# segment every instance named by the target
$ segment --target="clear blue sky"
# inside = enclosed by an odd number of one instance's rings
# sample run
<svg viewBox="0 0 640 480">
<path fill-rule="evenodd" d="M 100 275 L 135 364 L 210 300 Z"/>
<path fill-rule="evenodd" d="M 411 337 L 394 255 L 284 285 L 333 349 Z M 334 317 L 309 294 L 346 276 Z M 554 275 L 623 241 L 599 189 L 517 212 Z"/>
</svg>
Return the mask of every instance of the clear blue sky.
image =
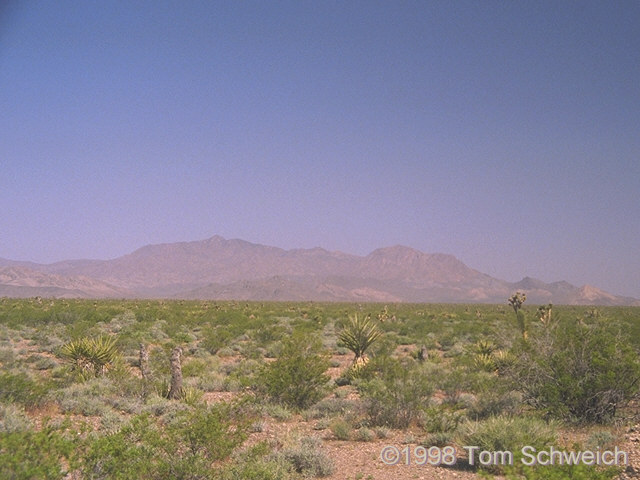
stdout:
<svg viewBox="0 0 640 480">
<path fill-rule="evenodd" d="M 364 255 L 377 247 L 404 244 L 426 252 L 452 253 L 473 268 L 513 282 L 528 274 L 546 281 L 566 280 L 576 285 L 591 284 L 617 294 L 640 295 L 640 2 L 350 1 L 115 1 L 3 1 L 0 8 L 0 257 L 47 263 L 70 258 L 115 258 L 146 244 L 203 239 L 216 234 L 284 248 L 319 247 Z"/>
</svg>

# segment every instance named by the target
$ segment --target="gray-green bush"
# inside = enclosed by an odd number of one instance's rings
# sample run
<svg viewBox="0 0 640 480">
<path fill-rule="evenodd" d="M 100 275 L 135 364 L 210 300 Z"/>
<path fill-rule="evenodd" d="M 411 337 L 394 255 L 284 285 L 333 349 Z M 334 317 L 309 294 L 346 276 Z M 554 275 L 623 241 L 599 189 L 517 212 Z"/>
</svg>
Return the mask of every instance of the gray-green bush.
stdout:
<svg viewBox="0 0 640 480">
<path fill-rule="evenodd" d="M 273 401 L 281 402 L 293 408 L 304 409 L 315 403 L 325 395 L 329 378 L 326 372 L 329 366 L 328 357 L 322 346 L 321 341 L 316 337 L 295 334 L 284 342 L 282 352 L 279 358 L 264 367 L 258 378 L 259 388 L 263 389 Z"/>
<path fill-rule="evenodd" d="M 511 371 L 515 385 L 523 394 L 525 401 L 555 418 L 573 421 L 603 423 L 613 420 L 620 408 L 625 407 L 640 390 L 640 358 L 615 323 L 602 319 L 596 319 L 587 324 L 584 320 L 565 319 L 548 328 L 541 329 L 527 341 L 522 341 L 516 352 L 517 362 Z"/>
<path fill-rule="evenodd" d="M 403 362 L 395 359 L 378 357 L 368 365 L 369 373 L 376 370 L 378 374 L 369 380 L 359 382 L 358 388 L 365 403 L 365 408 L 371 425 L 378 426 L 386 426 L 394 428 L 406 428 L 419 416 L 422 409 L 426 406 L 433 391 L 433 381 L 426 375 L 421 367 L 411 361 Z"/>
</svg>

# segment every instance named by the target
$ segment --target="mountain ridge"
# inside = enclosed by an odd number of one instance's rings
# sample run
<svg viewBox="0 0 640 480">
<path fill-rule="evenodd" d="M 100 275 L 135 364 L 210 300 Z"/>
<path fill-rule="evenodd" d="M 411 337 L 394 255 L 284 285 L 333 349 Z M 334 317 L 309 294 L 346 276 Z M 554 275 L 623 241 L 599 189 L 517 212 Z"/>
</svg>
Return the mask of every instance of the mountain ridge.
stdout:
<svg viewBox="0 0 640 480">
<path fill-rule="evenodd" d="M 484 303 L 503 303 L 515 290 L 524 291 L 531 303 L 620 305 L 640 305 L 637 299 L 614 295 L 592 286 L 576 287 L 565 281 L 547 283 L 527 276 L 518 282 L 509 282 L 495 278 L 471 268 L 452 255 L 444 253 L 427 253 L 402 245 L 378 248 L 364 256 L 326 250 L 322 247 L 286 249 L 216 236 L 204 240 L 145 245 L 125 255 L 109 260 L 67 260 L 50 264 L 16 261 L 0 258 L 0 296 L 72 296 L 103 298 L 109 297 L 231 299 L 238 300 L 277 300 Z"/>
</svg>

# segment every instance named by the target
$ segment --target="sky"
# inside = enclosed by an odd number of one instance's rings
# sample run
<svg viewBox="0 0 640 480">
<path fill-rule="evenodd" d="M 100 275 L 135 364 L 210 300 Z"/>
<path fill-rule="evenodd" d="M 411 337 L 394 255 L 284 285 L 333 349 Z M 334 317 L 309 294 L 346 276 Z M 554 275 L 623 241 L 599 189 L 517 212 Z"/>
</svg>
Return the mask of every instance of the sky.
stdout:
<svg viewBox="0 0 640 480">
<path fill-rule="evenodd" d="M 640 299 L 640 2 L 389 1 L 37 1 L 0 1 L 0 257 L 45 263 L 78 258 L 114 259 L 147 244 L 200 240 L 216 235 L 289 249 L 320 247 L 364 256 L 379 247 L 402 244 L 427 253 L 450 253 L 471 267 L 498 278 L 515 282 L 528 275 L 548 282 L 562 280 Z"/>
</svg>

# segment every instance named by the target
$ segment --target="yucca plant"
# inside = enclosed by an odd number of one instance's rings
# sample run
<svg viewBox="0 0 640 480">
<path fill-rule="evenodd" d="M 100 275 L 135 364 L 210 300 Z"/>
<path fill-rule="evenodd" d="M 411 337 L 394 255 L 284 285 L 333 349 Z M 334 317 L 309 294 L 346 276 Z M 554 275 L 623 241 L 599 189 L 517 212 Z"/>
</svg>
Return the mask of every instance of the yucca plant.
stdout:
<svg viewBox="0 0 640 480">
<path fill-rule="evenodd" d="M 493 354 L 489 353 L 490 354 L 482 353 L 477 353 L 474 357 L 474 366 L 476 369 L 488 372 L 492 372 L 496 371 L 497 367 Z"/>
<path fill-rule="evenodd" d="M 180 394 L 178 398 L 188 405 L 191 406 L 197 406 L 202 403 L 203 396 L 203 392 L 194 387 L 189 386 L 181 388 Z"/>
<path fill-rule="evenodd" d="M 510 351 L 504 350 L 495 350 L 492 354 L 498 373 L 503 374 L 510 368 L 514 365 L 517 359 Z"/>
<path fill-rule="evenodd" d="M 342 331 L 339 336 L 340 342 L 348 349 L 354 353 L 354 359 L 351 368 L 351 373 L 355 374 L 359 373 L 366 364 L 368 360 L 366 353 L 367 349 L 379 338 L 381 334 L 376 325 L 372 322 L 370 317 L 359 318 L 355 313 L 354 316 L 349 318 L 349 322 Z"/>
<path fill-rule="evenodd" d="M 119 357 L 119 353 L 116 347 L 116 341 L 115 337 L 105 337 L 101 336 L 96 339 L 84 337 L 74 341 L 69 342 L 60 348 L 60 354 L 73 369 L 80 372 L 81 376 L 85 378 L 89 376 L 98 376 L 102 375 L 112 368 Z"/>
<path fill-rule="evenodd" d="M 485 339 L 480 339 L 482 340 L 477 341 L 474 347 L 476 351 L 479 355 L 490 355 L 498 348 L 493 341 Z"/>
</svg>

